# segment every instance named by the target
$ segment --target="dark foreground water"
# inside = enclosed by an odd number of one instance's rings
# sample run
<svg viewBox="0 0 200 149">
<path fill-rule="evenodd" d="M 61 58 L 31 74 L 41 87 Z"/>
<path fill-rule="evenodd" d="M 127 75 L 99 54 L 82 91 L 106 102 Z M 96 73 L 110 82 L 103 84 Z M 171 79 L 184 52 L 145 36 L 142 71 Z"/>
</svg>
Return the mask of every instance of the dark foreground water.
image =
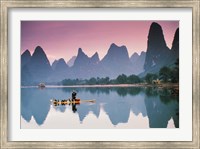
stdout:
<svg viewBox="0 0 200 149">
<path fill-rule="evenodd" d="M 89 128 L 106 128 L 110 129 L 115 128 L 129 128 L 127 129 L 136 128 L 179 128 L 179 101 L 178 95 L 171 95 L 172 90 L 170 89 L 147 88 L 131 87 L 104 87 L 98 88 L 94 87 L 90 88 L 66 88 L 62 87 L 58 88 L 49 88 L 41 89 L 34 87 L 29 88 L 21 88 L 21 128 L 53 129 Z M 59 106 L 55 106 L 51 105 L 50 99 L 54 98 L 59 99 L 66 99 L 70 97 L 73 90 L 78 91 L 77 98 L 86 99 L 96 99 L 96 103 L 81 103 L 80 105 L 76 105 L 75 110 L 71 105 Z"/>
</svg>

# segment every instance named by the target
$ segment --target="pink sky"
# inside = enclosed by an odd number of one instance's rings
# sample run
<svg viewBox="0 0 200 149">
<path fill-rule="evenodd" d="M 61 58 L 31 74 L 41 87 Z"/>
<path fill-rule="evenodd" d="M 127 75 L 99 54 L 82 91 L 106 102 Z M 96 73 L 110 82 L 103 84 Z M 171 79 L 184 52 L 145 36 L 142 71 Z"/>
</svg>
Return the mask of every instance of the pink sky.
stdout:
<svg viewBox="0 0 200 149">
<path fill-rule="evenodd" d="M 32 54 L 37 45 L 42 47 L 50 61 L 52 63 L 55 59 L 64 58 L 66 62 L 73 56 L 77 56 L 78 48 L 82 48 L 85 54 L 87 54 L 90 58 L 97 51 L 101 60 L 104 57 L 108 50 L 111 44 L 114 43 L 119 46 L 126 45 L 130 57 L 135 51 L 139 54 L 147 49 L 147 41 L 148 33 L 150 26 L 152 22 L 156 22 L 160 24 L 163 30 L 163 31 L 167 45 L 170 49 L 173 40 L 176 29 L 179 27 L 179 21 L 21 21 L 21 53 L 23 53 L 27 48 Z"/>
</svg>

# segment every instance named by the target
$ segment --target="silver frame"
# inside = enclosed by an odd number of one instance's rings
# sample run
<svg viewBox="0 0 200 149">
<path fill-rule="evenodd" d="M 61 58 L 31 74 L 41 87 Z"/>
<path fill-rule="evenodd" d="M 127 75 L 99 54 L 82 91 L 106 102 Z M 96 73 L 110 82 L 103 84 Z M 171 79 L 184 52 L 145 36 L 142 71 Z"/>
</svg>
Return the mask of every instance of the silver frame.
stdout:
<svg viewBox="0 0 200 149">
<path fill-rule="evenodd" d="M 79 0 L 54 0 L 56 1 L 48 0 L 34 0 L 36 1 L 28 0 L 0 0 L 1 4 L 0 23 L 1 32 L 0 47 L 0 100 L 0 107 L 1 112 L 0 117 L 0 134 L 1 148 L 89 148 L 154 148 L 200 148 L 199 137 L 200 127 L 199 123 L 199 119 L 200 113 L 199 114 L 200 84 L 200 45 L 199 21 L 200 15 L 200 0 L 137 0 L 115 0 L 110 1 L 100 0 L 87 0 L 83 1 Z M 192 22 L 193 26 L 192 33 L 192 41 L 193 47 L 192 51 L 193 61 L 192 60 L 193 73 L 192 77 L 193 82 L 192 87 L 192 94 L 193 98 L 192 105 L 192 110 L 193 118 L 192 122 L 193 130 L 193 137 L 192 141 L 170 142 L 163 142 L 159 141 L 151 142 L 131 142 L 133 141 L 125 142 L 104 142 L 100 141 L 90 142 L 91 141 L 83 142 L 45 142 L 24 142 L 22 141 L 18 142 L 8 141 L 8 96 L 9 92 L 8 81 L 8 40 L 8 8 L 23 8 L 39 8 L 62 8 L 87 7 L 92 8 L 103 7 L 110 8 L 114 7 L 121 8 L 192 8 L 192 15 L 193 19 Z"/>
</svg>

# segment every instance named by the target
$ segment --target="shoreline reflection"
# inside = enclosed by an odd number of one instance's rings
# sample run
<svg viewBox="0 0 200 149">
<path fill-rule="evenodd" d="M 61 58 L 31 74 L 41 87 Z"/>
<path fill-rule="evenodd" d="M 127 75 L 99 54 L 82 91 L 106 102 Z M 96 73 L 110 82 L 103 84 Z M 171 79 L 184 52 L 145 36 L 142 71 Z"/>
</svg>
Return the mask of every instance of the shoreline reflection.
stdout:
<svg viewBox="0 0 200 149">
<path fill-rule="evenodd" d="M 179 97 L 172 94 L 172 89 L 145 88 L 131 87 L 124 88 L 116 87 L 112 87 L 108 88 L 78 88 L 76 89 L 78 93 L 77 96 L 79 97 L 83 97 L 86 99 L 96 99 L 96 104 L 84 103 L 79 105 L 75 104 L 71 104 L 70 106 L 59 106 L 55 108 L 57 113 L 65 113 L 66 109 L 70 109 L 74 114 L 78 115 L 80 124 L 80 125 L 91 111 L 98 120 L 100 112 L 102 106 L 106 114 L 109 118 L 110 122 L 114 127 L 119 124 L 126 124 L 130 118 L 130 114 L 132 111 L 135 117 L 139 116 L 141 114 L 142 117 L 147 117 L 149 121 L 149 128 L 165 128 L 168 126 L 168 122 L 172 119 L 175 127 L 179 129 Z M 70 96 L 71 92 L 74 88 L 46 88 L 43 90 L 39 90 L 36 88 L 21 88 L 21 115 L 26 122 L 29 123 L 32 117 L 35 119 L 36 123 L 40 126 L 44 124 L 45 120 L 49 113 L 51 104 L 50 99 L 54 98 L 61 99 L 65 99 Z M 101 128 L 101 126 L 98 127 Z"/>
</svg>

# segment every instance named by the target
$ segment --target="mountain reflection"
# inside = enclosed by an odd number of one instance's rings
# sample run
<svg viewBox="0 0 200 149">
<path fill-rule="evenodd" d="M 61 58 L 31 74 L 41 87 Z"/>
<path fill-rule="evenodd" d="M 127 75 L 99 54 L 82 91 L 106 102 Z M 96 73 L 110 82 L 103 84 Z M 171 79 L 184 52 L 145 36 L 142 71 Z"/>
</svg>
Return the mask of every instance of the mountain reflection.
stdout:
<svg viewBox="0 0 200 149">
<path fill-rule="evenodd" d="M 149 121 L 149 128 L 166 128 L 170 119 L 173 119 L 174 124 L 177 129 L 179 126 L 179 107 L 178 96 L 171 96 L 171 89 L 146 88 L 132 87 L 92 87 L 90 88 L 47 88 L 40 90 L 37 88 L 21 88 L 21 114 L 24 119 L 29 123 L 32 117 L 33 117 L 38 125 L 42 125 L 45 121 L 50 109 L 50 99 L 54 98 L 59 99 L 68 99 L 71 95 L 72 90 L 76 90 L 78 92 L 77 97 L 84 100 L 91 99 L 96 99 L 96 104 L 90 104 L 84 103 L 76 106 L 59 106 L 55 107 L 56 111 L 64 113 L 67 108 L 71 108 L 71 110 L 78 114 L 79 120 L 81 124 L 91 111 L 98 119 L 100 114 L 100 109 L 103 108 L 110 120 L 113 125 L 117 125 L 121 123 L 128 123 L 129 117 L 132 111 L 136 117 L 141 113 L 142 117 L 148 117 Z"/>
<path fill-rule="evenodd" d="M 37 124 L 39 125 L 43 124 L 44 120 L 45 120 L 48 113 L 50 109 L 49 102 L 49 98 L 50 98 L 49 94 L 48 94 L 43 90 L 41 90 L 33 88 L 25 88 L 27 89 L 22 89 L 21 107 L 21 114 L 24 119 L 28 121 L 30 121 L 32 116 L 33 116 Z"/>
<path fill-rule="evenodd" d="M 152 128 L 166 128 L 170 119 L 173 118 L 174 124 L 177 129 L 179 126 L 179 116 L 177 113 L 178 110 L 179 112 L 178 96 L 172 96 L 171 94 L 171 90 L 173 89 L 160 89 L 160 90 L 156 88 L 147 88 L 145 91 L 146 95 L 145 100 L 145 102 L 147 113 L 149 120 L 149 127 Z"/>
</svg>

